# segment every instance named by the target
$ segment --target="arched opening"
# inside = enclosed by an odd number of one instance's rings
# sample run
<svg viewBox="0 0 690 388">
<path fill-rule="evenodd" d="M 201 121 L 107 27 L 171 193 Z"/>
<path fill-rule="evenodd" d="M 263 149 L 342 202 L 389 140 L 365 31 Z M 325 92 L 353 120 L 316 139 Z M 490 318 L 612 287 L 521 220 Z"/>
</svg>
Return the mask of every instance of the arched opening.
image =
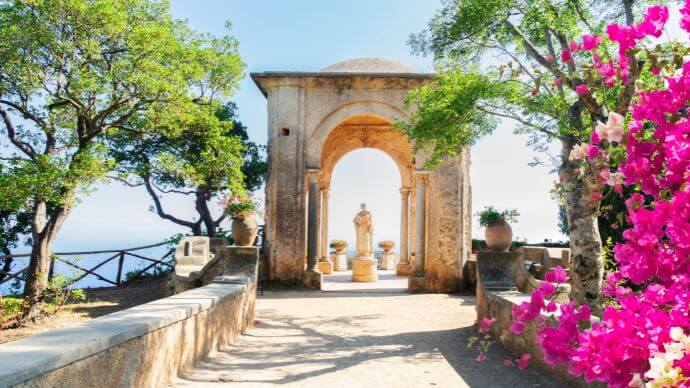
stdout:
<svg viewBox="0 0 690 388">
<path fill-rule="evenodd" d="M 414 167 L 413 149 L 404 134 L 391 127 L 391 121 L 378 116 L 353 116 L 336 126 L 326 137 L 321 154 L 321 173 L 318 180 L 322 191 L 321 230 L 321 258 L 330 257 L 332 252 L 326 248 L 333 239 L 346 240 L 351 248 L 347 254 L 347 263 L 343 264 L 341 255 L 334 263 L 335 274 L 326 279 L 324 290 L 353 287 L 348 273 L 356 254 L 353 218 L 359 212 L 361 203 L 366 203 L 373 217 L 375 256 L 378 262 L 380 281 L 370 285 L 357 284 L 356 289 L 363 288 L 407 288 L 407 276 L 396 277 L 396 265 L 409 257 L 409 195 Z M 383 255 L 377 243 L 384 240 L 394 241 L 393 255 Z"/>
</svg>

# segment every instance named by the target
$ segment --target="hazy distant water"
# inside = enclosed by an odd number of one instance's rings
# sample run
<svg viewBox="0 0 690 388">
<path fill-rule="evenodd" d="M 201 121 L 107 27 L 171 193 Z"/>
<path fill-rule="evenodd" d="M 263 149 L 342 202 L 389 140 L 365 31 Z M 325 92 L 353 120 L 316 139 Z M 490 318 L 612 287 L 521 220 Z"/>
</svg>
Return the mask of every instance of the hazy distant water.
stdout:
<svg viewBox="0 0 690 388">
<path fill-rule="evenodd" d="M 117 245 L 101 243 L 81 244 L 77 242 L 62 245 L 53 250 L 57 253 L 68 252 L 77 252 L 127 249 L 142 246 L 155 244 L 155 242 L 144 242 L 121 244 Z M 90 270 L 118 252 L 109 252 L 96 254 L 80 254 L 60 255 L 61 258 L 81 267 Z M 128 272 L 142 269 L 154 262 L 127 255 L 123 263 L 122 274 L 123 282 Z M 97 268 L 94 272 L 103 277 L 114 282 L 117 276 L 119 258 L 115 258 Z M 113 285 L 93 275 L 89 274 L 74 284 L 74 288 L 87 288 L 108 287 Z M 164 245 L 156 247 L 139 250 L 132 252 L 138 255 L 158 260 L 169 251 L 170 246 Z M 54 270 L 54 274 L 64 274 L 73 277 L 82 271 L 56 259 Z M 16 271 L 27 266 L 29 260 L 28 256 L 13 259 L 12 270 Z M 0 285 L 0 293 L 6 294 L 13 290 L 12 285 L 13 281 Z M 15 250 L 16 254 L 28 253 L 29 248 Z"/>
</svg>

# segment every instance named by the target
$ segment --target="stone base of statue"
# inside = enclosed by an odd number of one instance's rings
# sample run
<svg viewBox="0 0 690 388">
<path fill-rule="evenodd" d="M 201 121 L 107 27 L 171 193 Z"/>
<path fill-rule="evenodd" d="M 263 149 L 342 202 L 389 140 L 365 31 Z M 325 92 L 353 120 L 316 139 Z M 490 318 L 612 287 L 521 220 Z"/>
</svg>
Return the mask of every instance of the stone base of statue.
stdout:
<svg viewBox="0 0 690 388">
<path fill-rule="evenodd" d="M 381 254 L 380 261 L 380 269 L 383 270 L 390 270 L 395 269 L 396 260 L 395 255 L 391 252 L 385 252 L 385 251 Z"/>
<path fill-rule="evenodd" d="M 332 261 L 328 260 L 328 261 L 325 260 L 317 262 L 317 266 L 318 270 L 324 275 L 329 275 L 333 273 L 334 264 Z"/>
<path fill-rule="evenodd" d="M 347 257 L 345 253 L 343 252 L 338 252 L 333 255 L 334 270 L 337 271 L 347 271 L 348 264 L 347 261 Z"/>
<path fill-rule="evenodd" d="M 414 266 L 408 262 L 401 262 L 396 265 L 396 275 L 399 276 L 410 276 L 414 268 Z"/>
<path fill-rule="evenodd" d="M 353 261 L 352 270 L 352 282 L 374 282 L 378 280 L 376 260 L 370 257 L 357 258 L 357 259 Z"/>
</svg>

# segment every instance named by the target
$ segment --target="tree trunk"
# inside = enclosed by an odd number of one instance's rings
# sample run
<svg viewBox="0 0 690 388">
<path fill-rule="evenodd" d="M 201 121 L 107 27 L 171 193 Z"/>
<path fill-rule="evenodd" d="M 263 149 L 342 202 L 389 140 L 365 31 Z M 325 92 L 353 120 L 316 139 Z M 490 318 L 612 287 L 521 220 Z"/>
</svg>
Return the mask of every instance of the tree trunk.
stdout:
<svg viewBox="0 0 690 388">
<path fill-rule="evenodd" d="M 7 276 L 5 273 L 8 273 L 10 272 L 13 260 L 10 256 L 11 254 L 11 250 L 6 246 L 2 246 L 0 249 L 1 250 L 3 255 L 7 257 L 3 260 L 2 269 L 1 269 L 4 273 L 0 273 L 0 281 L 4 280 Z"/>
<path fill-rule="evenodd" d="M 64 207 L 59 207 L 49 214 L 47 210 L 47 206 L 45 202 L 38 202 L 34 209 L 34 216 L 32 227 L 33 242 L 24 291 L 24 298 L 29 307 L 24 313 L 22 319 L 24 321 L 35 318 L 41 313 L 43 305 L 43 295 L 47 287 L 49 281 L 48 276 L 50 269 L 50 262 L 52 251 L 52 244 L 60 229 L 71 209 Z"/>
<path fill-rule="evenodd" d="M 208 206 L 208 201 L 210 198 L 210 194 L 204 189 L 199 188 L 196 192 L 196 201 L 195 205 L 201 221 L 205 227 L 207 236 L 211 238 L 216 238 L 216 224 L 211 214 L 210 210 Z"/>
<path fill-rule="evenodd" d="M 600 200 L 593 197 L 593 193 L 601 193 L 602 186 L 599 180 L 597 168 L 592 168 L 584 177 L 580 177 L 579 165 L 568 160 L 570 152 L 575 144 L 564 140 L 562 154 L 562 164 L 559 170 L 559 175 L 563 188 L 563 193 L 569 228 L 570 250 L 571 299 L 580 304 L 588 304 L 594 312 L 600 310 L 599 301 L 600 288 L 603 277 L 602 245 L 596 215 Z"/>
</svg>

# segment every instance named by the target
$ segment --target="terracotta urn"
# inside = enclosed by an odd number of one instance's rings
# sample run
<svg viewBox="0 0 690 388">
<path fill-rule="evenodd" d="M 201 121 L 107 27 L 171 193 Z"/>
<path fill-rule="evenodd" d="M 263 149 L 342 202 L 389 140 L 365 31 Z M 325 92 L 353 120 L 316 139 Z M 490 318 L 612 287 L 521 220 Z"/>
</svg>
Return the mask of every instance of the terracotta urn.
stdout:
<svg viewBox="0 0 690 388">
<path fill-rule="evenodd" d="M 512 242 L 512 227 L 502 218 L 485 228 L 485 239 L 488 250 L 499 251 L 508 251 Z"/>
<path fill-rule="evenodd" d="M 231 233 L 236 246 L 252 246 L 258 234 L 258 230 L 259 228 L 257 219 L 254 214 L 239 216 L 232 218 Z"/>
</svg>

